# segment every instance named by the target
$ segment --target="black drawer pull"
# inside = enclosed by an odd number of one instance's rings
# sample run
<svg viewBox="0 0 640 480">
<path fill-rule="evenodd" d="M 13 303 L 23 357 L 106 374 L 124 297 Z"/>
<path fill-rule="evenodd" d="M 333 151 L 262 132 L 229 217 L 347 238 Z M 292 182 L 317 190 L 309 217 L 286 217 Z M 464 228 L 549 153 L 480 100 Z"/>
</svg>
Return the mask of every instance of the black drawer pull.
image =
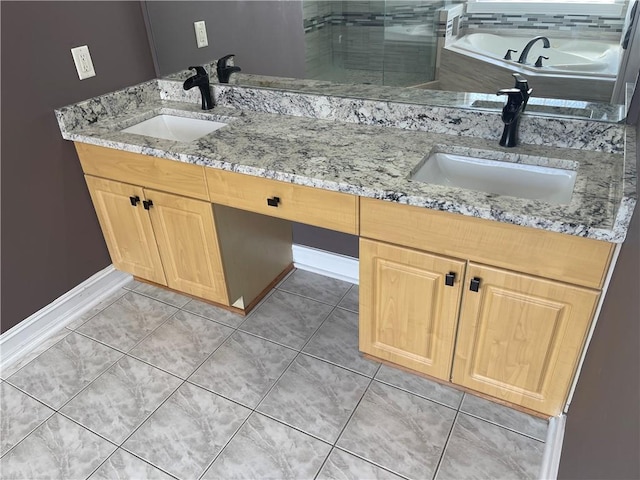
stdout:
<svg viewBox="0 0 640 480">
<path fill-rule="evenodd" d="M 138 196 L 131 196 L 129 197 L 131 205 L 135 207 L 140 201 L 140 197 Z"/>
<path fill-rule="evenodd" d="M 470 282 L 470 287 L 469 285 L 470 290 L 474 292 L 478 292 L 479 291 L 480 283 L 481 279 L 478 277 L 473 277 Z"/>
<path fill-rule="evenodd" d="M 153 204 L 152 200 L 143 200 L 143 206 L 145 210 L 149 210 L 153 205 Z"/>
<path fill-rule="evenodd" d="M 279 201 L 280 203 L 280 198 L 276 196 L 275 196 L 271 198 L 267 198 L 267 205 L 270 206 L 274 207 L 278 207 Z"/>
<path fill-rule="evenodd" d="M 456 274 L 455 272 L 449 272 L 449 273 L 445 275 L 445 285 L 448 286 L 454 286 L 454 285 Z"/>
</svg>

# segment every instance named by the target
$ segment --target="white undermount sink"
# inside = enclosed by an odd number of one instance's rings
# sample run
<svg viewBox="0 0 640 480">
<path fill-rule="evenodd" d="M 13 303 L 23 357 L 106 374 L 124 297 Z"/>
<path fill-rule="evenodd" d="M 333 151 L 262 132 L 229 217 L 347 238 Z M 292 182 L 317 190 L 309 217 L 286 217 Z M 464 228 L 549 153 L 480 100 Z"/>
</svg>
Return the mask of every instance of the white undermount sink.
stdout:
<svg viewBox="0 0 640 480">
<path fill-rule="evenodd" d="M 214 131 L 227 126 L 227 123 L 185 117 L 181 117 L 173 115 L 161 114 L 122 130 L 122 132 L 129 133 L 182 142 L 190 142 L 198 139 Z"/>
<path fill-rule="evenodd" d="M 570 203 L 576 179 L 576 171 L 574 170 L 493 160 L 439 152 L 432 154 L 413 171 L 410 178 L 417 181 L 428 183 L 462 188 L 490 193 L 543 201 L 556 204 Z"/>
</svg>

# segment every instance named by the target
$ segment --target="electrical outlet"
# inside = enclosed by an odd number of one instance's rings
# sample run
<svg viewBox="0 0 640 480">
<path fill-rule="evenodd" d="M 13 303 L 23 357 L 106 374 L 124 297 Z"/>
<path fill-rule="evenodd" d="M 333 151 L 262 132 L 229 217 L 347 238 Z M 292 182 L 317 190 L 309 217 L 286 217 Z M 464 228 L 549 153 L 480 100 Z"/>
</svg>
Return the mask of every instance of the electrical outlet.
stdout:
<svg viewBox="0 0 640 480">
<path fill-rule="evenodd" d="M 205 21 L 200 21 L 194 22 L 194 27 L 196 36 L 197 48 L 202 48 L 208 46 L 208 41 L 206 29 Z"/>
<path fill-rule="evenodd" d="M 76 47 L 71 49 L 72 56 L 75 64 L 78 75 L 81 80 L 92 77 L 96 75 L 89 51 L 88 46 L 84 45 L 85 46 Z"/>
</svg>

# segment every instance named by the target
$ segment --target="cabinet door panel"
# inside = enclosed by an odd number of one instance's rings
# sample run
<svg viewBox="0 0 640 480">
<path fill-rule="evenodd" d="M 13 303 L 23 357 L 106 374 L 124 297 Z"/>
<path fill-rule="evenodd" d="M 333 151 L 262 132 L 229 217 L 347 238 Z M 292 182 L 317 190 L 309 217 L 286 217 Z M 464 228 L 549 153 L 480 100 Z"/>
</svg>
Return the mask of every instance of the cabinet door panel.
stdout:
<svg viewBox="0 0 640 480">
<path fill-rule="evenodd" d="M 464 272 L 464 262 L 436 256 L 404 248 L 361 239 L 360 246 L 360 350 L 375 356 L 448 381 L 450 370 L 461 286 L 461 279 Z M 445 286 L 445 277 L 450 272 L 457 274 L 453 287 Z"/>
<path fill-rule="evenodd" d="M 146 189 L 144 195 L 154 203 L 149 211 L 169 287 L 192 295 L 228 305 L 228 299 L 220 253 L 218 246 L 212 206 L 209 202 L 196 200 Z"/>
<path fill-rule="evenodd" d="M 481 279 L 478 293 L 465 289 L 453 370 L 453 382 L 546 414 L 556 415 L 562 410 L 599 295 L 596 291 L 479 265 L 469 264 L 466 279 L 477 277 Z"/>
<path fill-rule="evenodd" d="M 144 193 L 141 187 L 130 185 L 89 176 L 85 176 L 89 190 L 113 264 L 116 268 L 142 278 L 161 284 L 166 285 L 165 278 L 158 250 L 156 245 L 150 220 L 147 213 L 143 208 Z M 129 198 L 138 196 L 140 200 L 134 208 Z"/>
</svg>

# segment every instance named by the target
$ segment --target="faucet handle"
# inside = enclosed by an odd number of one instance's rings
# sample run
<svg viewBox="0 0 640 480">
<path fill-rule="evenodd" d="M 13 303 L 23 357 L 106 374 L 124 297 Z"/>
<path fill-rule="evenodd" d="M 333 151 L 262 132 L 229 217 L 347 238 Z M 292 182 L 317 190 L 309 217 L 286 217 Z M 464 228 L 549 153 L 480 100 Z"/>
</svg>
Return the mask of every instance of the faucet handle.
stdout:
<svg viewBox="0 0 640 480">
<path fill-rule="evenodd" d="M 547 60 L 550 58 L 545 56 L 540 55 L 535 63 L 535 67 L 537 67 L 539 68 L 543 66 L 542 60 L 544 59 Z"/>
<path fill-rule="evenodd" d="M 529 87 L 528 80 L 517 73 L 512 74 L 515 80 L 515 88 L 519 89 L 521 92 L 524 100 L 523 111 L 525 110 L 530 96 L 533 90 L 533 89 Z"/>
<path fill-rule="evenodd" d="M 235 54 L 229 54 L 227 55 L 226 55 L 217 60 L 217 64 L 218 68 L 225 68 L 227 67 L 227 63 L 229 59 L 235 56 Z"/>
<path fill-rule="evenodd" d="M 512 49 L 508 49 L 504 57 L 502 58 L 505 60 L 512 60 L 511 53 L 516 53 L 519 51 Z"/>
<path fill-rule="evenodd" d="M 191 69 L 189 70 L 194 70 L 196 71 L 196 75 L 207 75 L 207 73 L 203 66 L 191 66 L 187 68 Z"/>
<path fill-rule="evenodd" d="M 516 88 L 506 88 L 498 91 L 496 95 L 505 95 L 508 97 L 505 104 L 503 108 L 503 117 L 506 111 L 515 111 L 521 108 L 521 106 L 526 106 L 527 99 L 524 94 L 520 89 Z"/>
<path fill-rule="evenodd" d="M 503 88 L 505 89 L 501 89 L 495 94 L 498 95 L 509 95 L 507 96 L 515 95 L 519 94 L 522 95 L 522 90 L 518 88 Z"/>
<path fill-rule="evenodd" d="M 514 76 L 515 82 L 515 88 L 517 88 L 524 92 L 524 91 L 528 90 L 528 80 L 517 73 L 512 73 L 513 78 Z"/>
</svg>

